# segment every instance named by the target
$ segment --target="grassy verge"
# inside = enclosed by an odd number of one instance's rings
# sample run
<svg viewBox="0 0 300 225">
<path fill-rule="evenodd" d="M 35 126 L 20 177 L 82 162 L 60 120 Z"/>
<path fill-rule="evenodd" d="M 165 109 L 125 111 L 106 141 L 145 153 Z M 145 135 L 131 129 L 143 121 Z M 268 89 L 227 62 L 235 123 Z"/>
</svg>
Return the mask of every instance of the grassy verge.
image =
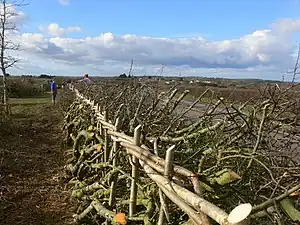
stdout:
<svg viewBox="0 0 300 225">
<path fill-rule="evenodd" d="M 0 125 L 0 213 L 0 224 L 43 225 L 59 225 L 72 224 L 72 213 L 74 210 L 69 200 L 70 192 L 65 187 L 63 168 L 65 164 L 65 158 L 63 149 L 61 147 L 61 121 L 62 115 L 58 105 L 52 107 L 51 99 L 42 97 L 40 98 L 34 98 L 10 99 L 10 103 L 12 114 L 12 119 Z"/>
</svg>

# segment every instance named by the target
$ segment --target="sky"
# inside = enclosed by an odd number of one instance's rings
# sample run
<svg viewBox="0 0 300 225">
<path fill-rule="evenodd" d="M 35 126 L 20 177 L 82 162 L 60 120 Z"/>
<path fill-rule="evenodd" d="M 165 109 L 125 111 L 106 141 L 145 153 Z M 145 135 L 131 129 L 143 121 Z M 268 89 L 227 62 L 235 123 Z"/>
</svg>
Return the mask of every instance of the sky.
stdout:
<svg viewBox="0 0 300 225">
<path fill-rule="evenodd" d="M 153 75 L 163 66 L 163 76 L 204 76 L 234 78 L 256 78 L 280 80 L 289 71 L 293 69 L 294 62 L 300 36 L 300 0 L 159 0 L 29 0 L 29 5 L 12 9 L 18 14 L 11 20 L 19 27 L 18 32 L 13 32 L 9 37 L 13 42 L 21 44 L 21 51 L 10 53 L 20 58 L 16 68 L 11 68 L 9 72 L 13 74 L 44 74 L 80 76 L 87 73 L 91 76 L 116 76 L 129 70 L 131 59 L 134 59 L 134 76 Z"/>
</svg>

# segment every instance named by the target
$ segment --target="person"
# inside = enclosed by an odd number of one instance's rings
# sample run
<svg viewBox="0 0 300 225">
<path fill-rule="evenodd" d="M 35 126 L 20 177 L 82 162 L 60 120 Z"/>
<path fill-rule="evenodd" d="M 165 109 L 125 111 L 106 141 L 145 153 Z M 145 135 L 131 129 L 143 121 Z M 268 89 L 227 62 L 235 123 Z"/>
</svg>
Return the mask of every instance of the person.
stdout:
<svg viewBox="0 0 300 225">
<path fill-rule="evenodd" d="M 51 90 L 52 96 L 52 103 L 55 104 L 57 93 L 57 84 L 56 84 L 54 79 L 52 79 L 50 83 Z"/>
<path fill-rule="evenodd" d="M 84 79 L 79 80 L 79 82 L 82 82 L 86 84 L 90 84 L 93 83 L 90 79 L 88 74 L 85 74 L 83 78 Z"/>
</svg>

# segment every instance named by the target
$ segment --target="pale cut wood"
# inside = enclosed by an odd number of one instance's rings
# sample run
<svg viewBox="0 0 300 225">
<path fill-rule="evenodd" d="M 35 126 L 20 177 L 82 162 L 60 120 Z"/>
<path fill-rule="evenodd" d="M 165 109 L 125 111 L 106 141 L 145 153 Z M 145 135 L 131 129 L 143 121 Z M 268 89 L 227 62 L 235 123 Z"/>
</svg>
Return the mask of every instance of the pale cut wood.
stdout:
<svg viewBox="0 0 300 225">
<path fill-rule="evenodd" d="M 115 173 L 111 183 L 111 191 L 109 199 L 109 206 L 112 207 L 114 206 L 115 202 L 115 197 L 117 184 L 118 178 L 118 173 Z M 113 146 L 113 151 L 111 152 L 111 156 L 110 158 L 114 157 L 112 163 L 113 167 L 116 167 L 118 162 L 118 151 L 119 145 L 117 141 L 114 141 Z M 115 126 L 115 130 L 118 131 L 119 123 L 119 118 L 117 118 L 116 121 Z"/>
<path fill-rule="evenodd" d="M 197 211 L 196 211 L 185 202 L 182 198 L 180 198 L 182 197 L 172 190 L 172 186 L 166 185 L 169 183 L 167 179 L 162 176 L 158 174 L 150 167 L 142 161 L 140 159 L 140 163 L 149 177 L 153 178 L 153 179 L 162 190 L 167 197 L 186 213 L 187 213 L 195 225 L 204 225 L 204 224 L 201 217 Z"/>
<path fill-rule="evenodd" d="M 160 156 L 158 154 L 158 141 L 156 138 L 154 141 L 154 152 L 156 156 Z"/>
<path fill-rule="evenodd" d="M 166 159 L 165 157 L 166 162 L 165 166 L 164 175 L 168 180 L 172 180 L 170 178 L 170 172 L 172 169 L 174 157 L 174 151 L 175 145 L 172 145 L 166 152 Z M 167 213 L 168 209 L 168 200 L 165 196 L 160 193 L 161 194 L 160 198 L 161 204 L 159 216 L 158 223 L 158 225 L 162 225 L 164 224 L 165 214 L 167 218 L 168 217 Z"/>
<path fill-rule="evenodd" d="M 138 159 L 134 156 L 132 156 L 132 164 L 133 162 L 132 169 L 132 177 L 133 179 L 131 183 L 130 201 L 129 208 L 129 216 L 131 217 L 135 214 L 136 208 L 137 189 L 138 170 Z M 134 133 L 134 137 L 135 143 L 133 143 L 137 146 L 140 146 L 141 129 L 141 125 L 139 125 L 135 128 Z"/>
<path fill-rule="evenodd" d="M 118 172 L 116 172 L 113 176 L 111 183 L 111 190 L 109 198 L 109 208 L 112 209 L 115 204 L 116 200 L 116 191 L 118 179 Z M 110 153 L 110 157 L 108 158 L 112 159 L 113 158 L 112 162 L 112 166 L 115 168 L 116 168 L 118 161 L 118 151 L 119 145 L 117 141 L 114 141 L 113 144 L 113 149 Z M 119 118 L 117 118 L 115 124 L 115 130 L 118 131 L 119 123 Z M 106 221 L 106 225 L 110 225 L 111 223 L 112 222 L 107 219 Z"/>
<path fill-rule="evenodd" d="M 134 144 L 125 143 L 122 142 L 119 144 L 127 148 L 127 151 L 131 152 L 131 154 L 134 154 L 138 156 L 136 157 L 145 158 L 143 159 L 144 161 L 146 157 L 147 158 L 149 159 L 147 161 L 151 160 L 153 162 L 149 162 L 149 165 L 154 165 L 153 168 L 160 170 L 161 173 L 163 173 L 165 164 L 165 160 L 154 155 L 147 150 L 146 149 L 147 147 L 143 145 L 141 147 L 133 145 Z M 182 167 L 176 165 L 175 164 L 173 169 L 174 173 L 180 175 L 190 178 L 191 181 L 193 185 L 195 193 L 200 194 L 199 180 L 198 179 L 197 175 L 186 169 Z"/>
<path fill-rule="evenodd" d="M 248 225 L 248 221 L 247 218 L 250 214 L 252 210 L 252 208 L 251 204 L 247 203 L 246 204 L 242 204 L 234 208 L 231 212 L 228 217 L 228 221 L 230 224 L 239 225 Z"/>
<path fill-rule="evenodd" d="M 108 134 L 112 135 L 116 137 L 124 139 L 128 141 L 133 144 L 134 144 L 135 141 L 134 138 L 131 137 L 123 133 L 112 131 L 114 130 L 108 130 Z"/>
<path fill-rule="evenodd" d="M 111 222 L 112 224 L 117 225 L 117 224 L 114 220 L 115 213 L 114 212 L 109 210 L 102 205 L 99 201 L 99 200 L 96 199 L 91 203 L 97 212 L 97 213 Z"/>
<path fill-rule="evenodd" d="M 131 142 L 127 140 L 117 137 L 113 136 L 111 136 L 111 139 L 118 142 L 123 142 L 131 144 Z"/>
<path fill-rule="evenodd" d="M 141 160 L 140 159 L 140 163 L 149 177 L 157 183 L 160 187 L 164 187 L 164 190 L 168 189 L 168 191 L 173 192 L 181 198 L 183 202 L 187 202 L 190 205 L 195 209 L 204 213 L 220 224 L 224 225 L 228 224 L 227 217 L 228 219 L 228 214 L 218 207 L 202 198 L 186 189 L 182 187 L 160 175 L 154 171 L 151 167 L 146 164 L 148 163 Z M 168 195 L 169 199 L 173 201 L 173 199 L 171 199 Z M 165 195 L 167 193 L 164 191 Z M 179 206 L 176 202 L 175 204 Z"/>
<path fill-rule="evenodd" d="M 108 138 L 107 129 L 104 129 L 104 143 L 105 141 L 104 146 L 104 162 L 108 162 L 109 153 L 108 144 Z M 104 112 L 104 118 L 105 122 L 108 120 L 107 115 L 108 117 L 106 109 Z"/>
</svg>

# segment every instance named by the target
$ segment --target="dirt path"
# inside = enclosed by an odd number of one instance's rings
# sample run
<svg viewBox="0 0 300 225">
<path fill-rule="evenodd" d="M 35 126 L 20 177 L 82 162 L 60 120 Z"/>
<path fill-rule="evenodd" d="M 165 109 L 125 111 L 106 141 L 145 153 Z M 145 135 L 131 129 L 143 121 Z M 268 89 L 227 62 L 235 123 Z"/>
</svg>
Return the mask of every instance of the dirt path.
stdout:
<svg viewBox="0 0 300 225">
<path fill-rule="evenodd" d="M 74 210 L 71 206 L 70 199 L 70 194 L 66 186 L 63 176 L 63 168 L 65 161 L 63 151 L 61 147 L 61 123 L 62 115 L 58 108 L 51 105 L 48 99 L 39 101 L 36 98 L 35 101 L 29 101 L 22 100 L 14 105 L 12 109 L 14 115 L 11 123 L 7 124 L 2 124 L 0 128 L 0 224 L 11 225 L 21 224 L 28 225 L 50 225 L 71 224 Z"/>
</svg>

